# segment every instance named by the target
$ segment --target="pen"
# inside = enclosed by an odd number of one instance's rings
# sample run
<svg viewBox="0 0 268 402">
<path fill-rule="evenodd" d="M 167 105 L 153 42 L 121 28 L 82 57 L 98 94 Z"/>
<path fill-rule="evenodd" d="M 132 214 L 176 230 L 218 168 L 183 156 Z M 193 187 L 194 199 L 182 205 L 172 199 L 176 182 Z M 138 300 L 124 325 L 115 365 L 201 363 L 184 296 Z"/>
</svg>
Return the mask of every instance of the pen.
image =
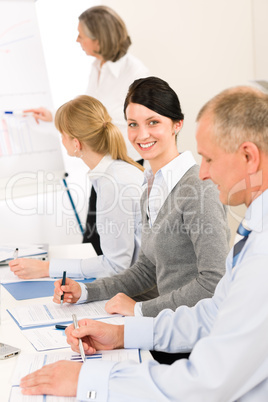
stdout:
<svg viewBox="0 0 268 402">
<path fill-rule="evenodd" d="M 19 249 L 17 248 L 16 248 L 13 255 L 13 259 L 17 259 L 18 257 L 18 253 Z"/>
<path fill-rule="evenodd" d="M 3 113 L 7 115 L 12 115 L 17 116 L 15 115 L 19 116 L 23 116 L 25 113 L 21 111 L 4 111 Z"/>
<path fill-rule="evenodd" d="M 84 349 L 83 347 L 81 338 L 79 338 L 79 348 L 81 356 L 83 363 L 85 360 L 85 354 Z M 74 327 L 76 329 L 78 328 L 78 324 L 76 314 L 74 314 L 72 315 Z"/>
<path fill-rule="evenodd" d="M 57 329 L 61 330 L 65 330 L 67 327 L 67 325 L 56 324 L 55 327 Z"/>
<path fill-rule="evenodd" d="M 66 271 L 63 271 L 63 275 L 62 282 L 61 286 L 64 286 L 65 285 L 66 277 Z M 61 303 L 60 301 L 61 305 L 63 304 L 64 296 L 64 291 L 63 294 L 61 296 Z"/>
</svg>

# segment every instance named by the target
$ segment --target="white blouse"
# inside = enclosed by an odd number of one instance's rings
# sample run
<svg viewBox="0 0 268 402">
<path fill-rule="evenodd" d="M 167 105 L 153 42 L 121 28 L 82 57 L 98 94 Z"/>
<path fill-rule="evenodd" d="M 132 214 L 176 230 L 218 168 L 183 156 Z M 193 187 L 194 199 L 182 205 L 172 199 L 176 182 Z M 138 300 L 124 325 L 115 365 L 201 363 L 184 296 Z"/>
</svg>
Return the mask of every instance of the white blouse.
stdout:
<svg viewBox="0 0 268 402">
<path fill-rule="evenodd" d="M 114 160 L 107 154 L 94 169 L 89 172 L 89 177 L 97 194 L 96 217 L 97 230 L 100 236 L 100 243 L 103 255 L 87 259 L 51 259 L 49 267 L 49 272 L 51 277 L 61 277 L 63 271 L 67 271 L 67 276 L 78 278 L 97 278 L 111 276 L 119 273 L 128 268 L 136 261 L 140 247 L 141 227 L 141 222 L 140 199 L 142 191 L 142 186 L 144 178 L 143 172 L 136 167 L 121 160 Z"/>
<path fill-rule="evenodd" d="M 140 60 L 128 53 L 116 62 L 107 61 L 100 68 L 100 61 L 98 58 L 93 62 L 86 94 L 96 98 L 103 103 L 111 117 L 113 122 L 121 131 L 126 142 L 128 155 L 135 160 L 141 159 L 139 154 L 130 143 L 127 136 L 127 124 L 124 117 L 123 108 L 128 89 L 135 79 L 146 77 L 149 75 L 149 71 Z"/>
</svg>

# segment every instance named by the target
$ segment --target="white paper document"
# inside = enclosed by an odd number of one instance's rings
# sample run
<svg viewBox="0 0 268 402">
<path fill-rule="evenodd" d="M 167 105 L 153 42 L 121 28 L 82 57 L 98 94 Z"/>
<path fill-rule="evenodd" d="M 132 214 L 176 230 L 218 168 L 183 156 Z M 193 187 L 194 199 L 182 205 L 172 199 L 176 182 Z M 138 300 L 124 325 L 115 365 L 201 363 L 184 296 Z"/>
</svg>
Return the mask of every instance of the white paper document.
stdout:
<svg viewBox="0 0 268 402">
<path fill-rule="evenodd" d="M 49 350 L 52 350 L 64 348 L 69 348 L 69 344 L 67 343 L 66 339 L 65 331 L 61 329 L 56 329 L 55 325 L 49 326 L 27 329 L 22 331 L 23 335 L 27 338 L 37 351 L 41 352 Z M 124 324 L 124 317 L 115 317 L 99 320 L 97 321 L 102 321 L 110 324 L 119 325 Z"/>
<path fill-rule="evenodd" d="M 112 315 L 106 312 L 105 307 L 107 300 L 99 301 L 82 304 L 66 304 L 60 305 L 52 302 L 45 304 L 31 304 L 24 306 L 12 308 L 7 310 L 15 320 L 21 328 L 33 327 L 65 322 L 72 322 L 72 315 L 76 314 L 78 319 L 87 318 L 95 319 L 111 317 L 121 315 Z"/>
<path fill-rule="evenodd" d="M 51 326 L 38 328 L 26 329 L 22 331 L 23 335 L 27 338 L 37 351 L 44 351 L 56 349 L 68 348 L 70 347 L 67 342 L 67 338 L 64 330 L 58 329 L 55 328 L 55 325 Z"/>
<path fill-rule="evenodd" d="M 25 396 L 21 394 L 21 390 L 19 386 L 20 382 L 20 379 L 28 374 L 41 368 L 46 364 L 50 364 L 59 360 L 80 361 L 82 362 L 80 355 L 69 350 L 68 351 L 48 354 L 44 353 L 21 354 L 18 358 L 16 367 L 12 381 L 12 385 L 9 402 L 73 402 L 77 401 L 76 398 L 52 396 Z M 99 351 L 94 355 L 90 356 L 86 356 L 86 359 L 98 359 L 121 362 L 124 361 L 131 360 L 138 363 L 140 362 L 140 355 L 138 349 L 117 349 L 119 350 L 105 351 Z"/>
<path fill-rule="evenodd" d="M 25 257 L 33 257 L 33 256 L 37 257 L 43 256 L 44 258 L 47 254 L 47 250 L 43 249 L 41 245 L 39 246 L 31 246 L 16 244 L 18 245 L 5 244 L 7 245 L 1 245 L 0 248 L 0 262 L 3 262 L 8 261 L 14 258 L 14 253 L 16 248 L 18 248 L 18 258 Z"/>
</svg>

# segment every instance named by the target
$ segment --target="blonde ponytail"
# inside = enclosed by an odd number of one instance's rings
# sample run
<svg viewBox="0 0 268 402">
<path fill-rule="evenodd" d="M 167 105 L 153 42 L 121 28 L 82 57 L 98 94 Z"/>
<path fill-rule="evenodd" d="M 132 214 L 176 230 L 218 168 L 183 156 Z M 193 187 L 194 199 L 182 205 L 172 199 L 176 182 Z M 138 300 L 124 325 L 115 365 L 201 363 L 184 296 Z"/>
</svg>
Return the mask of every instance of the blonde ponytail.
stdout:
<svg viewBox="0 0 268 402">
<path fill-rule="evenodd" d="M 108 146 L 109 151 L 108 151 L 112 158 L 116 160 L 119 159 L 131 164 L 137 167 L 141 170 L 144 171 L 144 169 L 140 164 L 136 162 L 131 158 L 127 155 L 127 150 L 124 138 L 119 129 L 111 122 L 107 122 L 106 125 L 106 131 Z"/>
<path fill-rule="evenodd" d="M 94 98 L 86 95 L 82 95 L 62 105 L 57 111 L 55 117 L 55 126 L 61 133 L 65 133 L 72 138 L 76 138 L 82 143 L 86 143 L 93 151 L 102 155 L 109 154 L 111 155 L 112 159 L 120 159 L 138 168 L 143 171 L 144 169 L 141 165 L 128 156 L 125 142 L 122 134 L 118 128 L 111 122 L 111 118 L 106 109 L 101 102 Z"/>
</svg>

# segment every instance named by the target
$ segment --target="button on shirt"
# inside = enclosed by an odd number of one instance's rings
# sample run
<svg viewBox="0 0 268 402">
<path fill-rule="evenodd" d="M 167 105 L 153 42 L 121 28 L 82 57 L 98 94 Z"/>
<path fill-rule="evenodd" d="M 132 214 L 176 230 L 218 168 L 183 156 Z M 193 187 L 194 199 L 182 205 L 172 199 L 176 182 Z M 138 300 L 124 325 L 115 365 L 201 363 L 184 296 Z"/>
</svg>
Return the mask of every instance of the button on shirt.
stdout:
<svg viewBox="0 0 268 402">
<path fill-rule="evenodd" d="M 155 176 L 150 168 L 145 170 L 145 182 L 147 185 L 149 195 L 147 199 L 147 206 L 146 208 L 150 226 L 152 227 L 157 217 L 158 213 L 168 196 L 187 171 L 196 164 L 194 157 L 190 151 L 187 151 L 182 153 L 162 168 L 156 172 Z M 138 316 L 142 315 L 142 302 L 140 302 L 135 304 L 134 315 Z"/>
<path fill-rule="evenodd" d="M 118 273 L 127 268 L 134 263 L 137 258 L 140 246 L 141 228 L 141 223 L 140 200 L 142 190 L 143 176 L 143 172 L 134 166 L 121 160 L 113 160 L 109 155 L 105 155 L 96 167 L 92 170 L 88 174 L 97 194 L 97 208 L 96 222 L 103 254 L 99 256 L 88 259 L 52 259 L 49 268 L 50 277 L 61 277 L 63 270 L 67 271 L 67 276 L 78 278 L 97 278 L 110 276 Z"/>
<path fill-rule="evenodd" d="M 174 352 L 192 351 L 189 360 L 181 359 L 170 366 L 160 365 L 155 361 L 144 362 L 140 365 L 135 364 L 107 362 L 103 365 L 99 362 L 84 363 L 80 373 L 77 396 L 79 400 L 85 401 L 84 388 L 100 390 L 102 398 L 96 400 L 114 402 L 139 400 L 144 401 L 181 401 L 194 402 L 198 401 L 215 402 L 219 401 L 260 402 L 267 400 L 268 389 L 268 234 L 268 190 L 254 200 L 247 210 L 245 218 L 248 227 L 252 230 L 238 258 L 235 270 L 232 270 L 232 249 L 226 259 L 226 273 L 217 286 L 214 296 L 210 299 L 203 299 L 193 307 L 181 306 L 176 311 L 164 310 L 155 318 L 147 317 L 129 317 L 125 319 L 125 348 L 153 349 Z"/>
<path fill-rule="evenodd" d="M 113 122 L 121 131 L 126 142 L 128 154 L 131 157 L 135 160 L 140 160 L 140 155 L 134 148 L 129 141 L 127 135 L 127 124 L 123 112 L 124 101 L 130 85 L 136 79 L 146 77 L 149 75 L 149 71 L 139 59 L 128 53 L 116 62 L 107 61 L 101 67 L 99 58 L 93 62 L 86 94 L 96 98 L 103 103 L 111 117 Z"/>
</svg>

